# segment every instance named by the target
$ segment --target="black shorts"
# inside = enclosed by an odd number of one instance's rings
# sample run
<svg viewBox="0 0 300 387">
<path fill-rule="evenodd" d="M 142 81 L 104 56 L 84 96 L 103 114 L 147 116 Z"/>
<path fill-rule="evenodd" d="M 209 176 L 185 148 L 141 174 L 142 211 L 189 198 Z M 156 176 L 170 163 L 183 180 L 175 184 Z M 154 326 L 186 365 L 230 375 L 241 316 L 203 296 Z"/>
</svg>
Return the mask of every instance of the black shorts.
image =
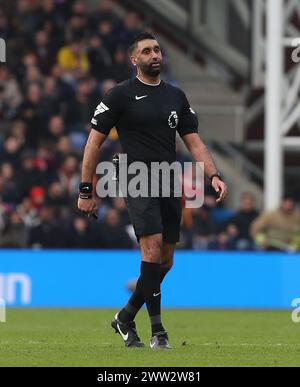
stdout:
<svg viewBox="0 0 300 387">
<path fill-rule="evenodd" d="M 180 231 L 180 226 L 182 214 L 182 205 L 180 197 L 137 197 L 135 198 L 128 196 L 125 200 L 133 227 L 138 240 L 141 236 L 157 234 L 163 234 L 163 240 L 169 243 L 175 243 L 179 241 Z"/>
</svg>

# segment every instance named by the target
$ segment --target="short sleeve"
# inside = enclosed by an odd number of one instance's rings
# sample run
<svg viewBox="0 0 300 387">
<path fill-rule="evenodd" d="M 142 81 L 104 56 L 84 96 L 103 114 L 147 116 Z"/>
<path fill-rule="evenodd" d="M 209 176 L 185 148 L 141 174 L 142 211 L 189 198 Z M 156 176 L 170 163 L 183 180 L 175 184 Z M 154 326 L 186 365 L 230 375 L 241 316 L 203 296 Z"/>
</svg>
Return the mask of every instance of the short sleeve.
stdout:
<svg viewBox="0 0 300 387">
<path fill-rule="evenodd" d="M 191 108 L 186 96 L 183 92 L 182 95 L 182 108 L 181 113 L 179 119 L 178 132 L 181 137 L 188 134 L 194 133 L 198 133 L 198 119 L 196 114 L 195 111 Z"/>
<path fill-rule="evenodd" d="M 121 97 L 122 97 L 120 87 L 115 87 L 108 92 L 103 98 L 102 100 L 96 108 L 92 120 L 91 119 L 92 128 L 106 135 L 108 135 L 110 131 L 117 123 L 120 117 L 121 113 L 121 108 L 122 104 Z"/>
</svg>

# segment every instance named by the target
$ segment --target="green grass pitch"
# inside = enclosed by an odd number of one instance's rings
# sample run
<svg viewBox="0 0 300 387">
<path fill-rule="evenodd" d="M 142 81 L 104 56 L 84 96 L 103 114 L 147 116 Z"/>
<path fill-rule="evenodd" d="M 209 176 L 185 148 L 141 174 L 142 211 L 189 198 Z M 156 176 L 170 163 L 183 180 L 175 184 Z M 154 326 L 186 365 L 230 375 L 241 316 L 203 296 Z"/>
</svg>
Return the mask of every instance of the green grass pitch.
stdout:
<svg viewBox="0 0 300 387">
<path fill-rule="evenodd" d="M 147 314 L 144 309 L 137 317 L 137 325 L 140 336 L 147 346 L 141 349 L 126 349 L 119 335 L 114 333 L 110 326 L 110 321 L 117 310 L 84 309 L 7 309 L 7 323 L 0 323 L 0 366 L 155 366 L 300 366 L 300 323 L 293 323 L 291 319 L 291 311 L 227 310 L 203 310 L 167 309 L 163 311 L 163 322 L 168 331 L 173 350 L 152 351 L 149 346 L 150 331 Z"/>
</svg>

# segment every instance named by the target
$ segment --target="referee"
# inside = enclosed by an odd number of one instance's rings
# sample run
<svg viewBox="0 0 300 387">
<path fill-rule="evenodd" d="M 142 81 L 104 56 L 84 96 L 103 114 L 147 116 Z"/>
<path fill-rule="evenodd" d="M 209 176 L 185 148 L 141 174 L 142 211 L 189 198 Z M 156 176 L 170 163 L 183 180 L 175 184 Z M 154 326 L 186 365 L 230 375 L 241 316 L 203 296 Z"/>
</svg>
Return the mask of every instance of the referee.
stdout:
<svg viewBox="0 0 300 387">
<path fill-rule="evenodd" d="M 212 186 L 219 195 L 217 202 L 221 202 L 225 198 L 227 189 L 225 184 L 222 180 L 208 151 L 198 134 L 198 120 L 183 91 L 162 81 L 160 77 L 162 54 L 159 44 L 152 34 L 145 32 L 136 37 L 130 48 L 131 61 L 137 69 L 137 76 L 118 85 L 107 93 L 97 108 L 92 119 L 92 128 L 85 149 L 82 168 L 82 180 L 78 202 L 78 208 L 88 214 L 94 214 L 97 209 L 96 201 L 92 194 L 93 190 L 92 182 L 100 149 L 113 126 L 117 129 L 123 153 L 127 154 L 128 162 L 141 161 L 148 165 L 152 162 L 166 162 L 171 163 L 176 160 L 176 130 L 180 135 L 195 161 L 204 163 L 204 173 L 210 178 Z M 144 345 L 138 336 L 134 318 L 145 302 L 151 324 L 152 336 L 150 342 L 150 348 L 171 348 L 167 333 L 161 321 L 161 283 L 172 266 L 175 247 L 179 239 L 180 226 L 182 211 L 180 197 L 128 197 L 126 201 L 131 221 L 140 244 L 142 258 L 140 275 L 134 292 L 125 307 L 115 315 L 111 325 L 123 338 L 126 347 L 143 347 Z"/>
</svg>

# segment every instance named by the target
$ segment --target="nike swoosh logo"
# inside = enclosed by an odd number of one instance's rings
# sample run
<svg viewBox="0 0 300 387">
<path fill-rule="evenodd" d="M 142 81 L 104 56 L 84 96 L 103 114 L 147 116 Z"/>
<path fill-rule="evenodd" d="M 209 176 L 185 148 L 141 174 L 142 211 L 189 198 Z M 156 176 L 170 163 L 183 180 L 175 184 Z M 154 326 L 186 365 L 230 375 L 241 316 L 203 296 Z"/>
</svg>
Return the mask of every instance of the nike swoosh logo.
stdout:
<svg viewBox="0 0 300 387">
<path fill-rule="evenodd" d="M 153 296 L 156 297 L 162 293 L 160 291 L 159 293 L 155 294 L 157 293 L 153 293 Z"/>
<path fill-rule="evenodd" d="M 145 96 L 139 96 L 141 97 L 137 96 L 136 97 L 135 96 L 136 100 L 140 100 L 144 98 L 148 97 L 148 95 L 143 95 Z"/>
<path fill-rule="evenodd" d="M 128 333 L 125 335 L 120 328 L 118 323 L 117 322 L 117 327 L 121 335 L 124 340 L 125 341 L 129 340 L 128 339 L 129 334 Z"/>
</svg>

